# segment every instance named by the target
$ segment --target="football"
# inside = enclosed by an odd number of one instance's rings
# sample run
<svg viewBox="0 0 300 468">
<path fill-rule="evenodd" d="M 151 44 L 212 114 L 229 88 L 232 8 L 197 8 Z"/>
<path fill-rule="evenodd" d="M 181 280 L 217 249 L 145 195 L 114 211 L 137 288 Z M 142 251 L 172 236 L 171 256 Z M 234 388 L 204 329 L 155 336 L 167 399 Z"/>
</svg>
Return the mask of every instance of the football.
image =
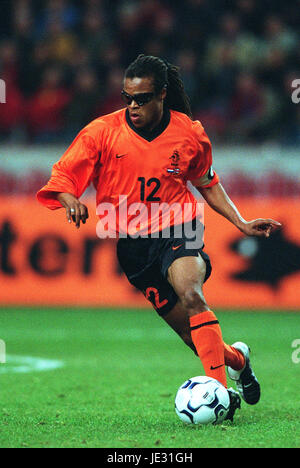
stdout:
<svg viewBox="0 0 300 468">
<path fill-rule="evenodd" d="M 198 376 L 189 379 L 180 386 L 177 392 L 175 400 L 175 410 L 180 419 L 184 422 L 190 424 L 200 424 L 204 425 L 211 424 L 219 424 L 225 419 L 230 407 L 230 398 L 227 390 L 223 385 L 213 378 L 204 376 Z"/>
</svg>

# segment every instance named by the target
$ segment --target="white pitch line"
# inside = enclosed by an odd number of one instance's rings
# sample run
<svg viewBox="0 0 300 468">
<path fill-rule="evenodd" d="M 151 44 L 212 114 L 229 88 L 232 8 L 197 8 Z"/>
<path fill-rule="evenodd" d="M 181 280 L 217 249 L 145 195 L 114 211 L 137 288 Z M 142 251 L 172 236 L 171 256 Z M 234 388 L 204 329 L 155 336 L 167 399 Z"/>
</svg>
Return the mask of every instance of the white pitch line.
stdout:
<svg viewBox="0 0 300 468">
<path fill-rule="evenodd" d="M 44 358 L 35 357 L 29 356 L 7 355 L 5 364 L 0 365 L 0 374 L 17 373 L 21 373 L 40 372 L 54 370 L 63 367 L 63 362 L 61 361 Z"/>
</svg>

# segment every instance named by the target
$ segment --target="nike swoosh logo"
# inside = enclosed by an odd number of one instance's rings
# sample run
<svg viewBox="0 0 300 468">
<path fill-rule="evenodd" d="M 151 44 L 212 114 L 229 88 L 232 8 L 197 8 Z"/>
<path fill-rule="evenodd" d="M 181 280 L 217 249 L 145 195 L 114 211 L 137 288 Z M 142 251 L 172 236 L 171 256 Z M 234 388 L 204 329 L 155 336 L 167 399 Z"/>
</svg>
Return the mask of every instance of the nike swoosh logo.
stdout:
<svg viewBox="0 0 300 468">
<path fill-rule="evenodd" d="M 123 157 L 127 155 L 128 154 L 124 154 L 118 155 L 117 153 L 116 158 L 118 159 Z"/>
<path fill-rule="evenodd" d="M 183 244 L 178 245 L 180 246 L 173 246 L 172 249 L 174 250 L 178 250 Z"/>
<path fill-rule="evenodd" d="M 211 366 L 210 368 L 211 370 L 215 370 L 225 365 L 223 364 L 220 365 L 215 367 Z"/>
<path fill-rule="evenodd" d="M 252 383 L 251 383 L 247 385 L 244 385 L 244 388 L 248 388 L 252 386 Z"/>
<path fill-rule="evenodd" d="M 209 180 L 212 180 L 214 176 L 214 171 L 212 167 L 211 166 L 208 172 L 208 176 L 207 174 Z"/>
</svg>

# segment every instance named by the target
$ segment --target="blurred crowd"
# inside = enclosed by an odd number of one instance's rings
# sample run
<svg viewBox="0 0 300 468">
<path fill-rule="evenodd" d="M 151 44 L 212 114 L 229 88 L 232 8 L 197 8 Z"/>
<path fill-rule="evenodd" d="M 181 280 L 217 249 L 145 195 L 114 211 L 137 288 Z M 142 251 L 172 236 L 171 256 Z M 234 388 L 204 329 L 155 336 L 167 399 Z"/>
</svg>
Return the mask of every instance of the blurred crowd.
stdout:
<svg viewBox="0 0 300 468">
<path fill-rule="evenodd" d="M 300 105 L 292 103 L 293 81 L 300 78 L 300 52 L 299 41 L 300 19 L 300 1 L 266 0 L 122 0 L 1 0 L 0 31 L 0 78 L 6 82 L 6 104 L 0 104 L 0 141 L 40 143 L 70 142 L 79 130 L 94 118 L 124 107 L 120 97 L 124 70 L 139 53 L 160 56 L 180 66 L 186 90 L 190 97 L 194 118 L 202 121 L 210 137 L 217 143 L 229 144 L 233 143 L 250 144 L 274 142 L 284 145 L 300 145 Z"/>
</svg>

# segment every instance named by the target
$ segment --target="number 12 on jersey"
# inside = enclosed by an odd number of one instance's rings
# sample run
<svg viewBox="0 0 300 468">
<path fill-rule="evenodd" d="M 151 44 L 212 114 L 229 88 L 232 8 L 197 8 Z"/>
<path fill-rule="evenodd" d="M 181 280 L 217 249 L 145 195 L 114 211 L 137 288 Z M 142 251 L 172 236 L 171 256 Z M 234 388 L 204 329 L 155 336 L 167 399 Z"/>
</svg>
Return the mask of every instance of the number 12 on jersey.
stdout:
<svg viewBox="0 0 300 468">
<path fill-rule="evenodd" d="M 140 199 L 141 201 L 154 202 L 158 202 L 162 199 L 159 197 L 155 196 L 159 189 L 161 185 L 161 183 L 159 179 L 154 177 L 147 180 L 143 177 L 138 177 L 138 181 L 140 184 Z M 149 190 L 146 189 L 149 188 Z"/>
</svg>

